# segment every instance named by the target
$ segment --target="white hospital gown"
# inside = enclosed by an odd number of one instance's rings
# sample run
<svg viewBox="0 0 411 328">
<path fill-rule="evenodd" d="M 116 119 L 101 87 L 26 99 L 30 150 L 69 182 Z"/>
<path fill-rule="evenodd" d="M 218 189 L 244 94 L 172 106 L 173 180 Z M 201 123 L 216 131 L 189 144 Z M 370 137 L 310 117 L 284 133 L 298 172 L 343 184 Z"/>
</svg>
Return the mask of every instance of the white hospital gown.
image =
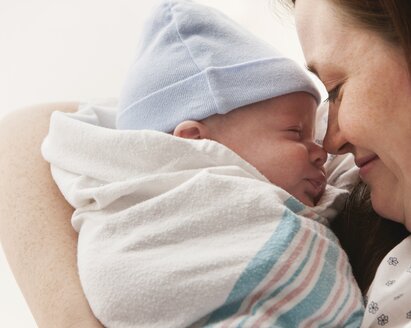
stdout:
<svg viewBox="0 0 411 328">
<path fill-rule="evenodd" d="M 366 311 L 361 328 L 376 327 L 411 327 L 411 236 L 409 236 L 387 254 L 378 269 L 374 280 L 367 294 L 367 298 Z"/>
</svg>

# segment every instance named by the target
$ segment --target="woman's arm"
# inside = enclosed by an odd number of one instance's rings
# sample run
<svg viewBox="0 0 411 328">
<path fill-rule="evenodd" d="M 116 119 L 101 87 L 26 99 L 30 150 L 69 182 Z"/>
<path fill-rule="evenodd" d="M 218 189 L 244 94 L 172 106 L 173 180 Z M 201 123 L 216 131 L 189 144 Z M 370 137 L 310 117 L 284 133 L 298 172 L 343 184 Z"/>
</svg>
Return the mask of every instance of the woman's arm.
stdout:
<svg viewBox="0 0 411 328">
<path fill-rule="evenodd" d="M 76 111 L 78 103 L 58 103 L 37 106 L 13 112 L 0 120 L 0 239 L 7 258 L 16 279 L 39 327 L 102 327 L 93 315 L 83 293 L 77 272 L 76 257 L 77 235 L 71 226 L 70 219 L 73 210 L 64 199 L 51 178 L 49 166 L 42 158 L 40 152 L 40 145 L 48 130 L 50 114 L 53 110 L 68 111 Z"/>
</svg>

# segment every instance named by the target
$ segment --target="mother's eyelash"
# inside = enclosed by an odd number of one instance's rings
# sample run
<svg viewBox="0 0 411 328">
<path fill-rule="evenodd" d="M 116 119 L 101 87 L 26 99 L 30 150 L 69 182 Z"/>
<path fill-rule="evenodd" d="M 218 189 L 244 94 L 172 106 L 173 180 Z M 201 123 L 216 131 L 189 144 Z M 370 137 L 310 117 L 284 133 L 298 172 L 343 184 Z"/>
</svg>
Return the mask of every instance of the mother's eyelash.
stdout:
<svg viewBox="0 0 411 328">
<path fill-rule="evenodd" d="M 328 96 L 325 102 L 330 102 L 334 103 L 338 98 L 341 88 L 341 84 L 338 85 L 332 89 L 333 90 L 328 91 Z"/>
</svg>

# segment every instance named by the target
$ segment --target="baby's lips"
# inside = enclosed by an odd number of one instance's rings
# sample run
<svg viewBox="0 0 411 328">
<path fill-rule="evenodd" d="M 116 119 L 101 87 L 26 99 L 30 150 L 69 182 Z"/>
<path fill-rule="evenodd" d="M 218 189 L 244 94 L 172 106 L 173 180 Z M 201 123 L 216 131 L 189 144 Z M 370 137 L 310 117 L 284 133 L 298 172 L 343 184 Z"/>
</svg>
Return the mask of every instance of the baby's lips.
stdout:
<svg viewBox="0 0 411 328">
<path fill-rule="evenodd" d="M 318 199 L 317 200 L 321 197 L 325 190 L 326 184 L 326 180 L 325 175 L 320 175 L 320 176 L 313 178 L 307 179 L 313 187 L 315 195 L 313 195 L 314 199 Z"/>
<path fill-rule="evenodd" d="M 319 189 L 320 188 L 324 185 L 324 182 L 322 180 L 318 179 L 309 179 L 309 180 L 314 186 L 314 187 Z"/>
<path fill-rule="evenodd" d="M 318 176 L 311 178 L 308 179 L 312 184 L 315 188 L 321 189 L 325 188 L 326 182 L 326 178 L 324 173 L 322 171 Z"/>
</svg>

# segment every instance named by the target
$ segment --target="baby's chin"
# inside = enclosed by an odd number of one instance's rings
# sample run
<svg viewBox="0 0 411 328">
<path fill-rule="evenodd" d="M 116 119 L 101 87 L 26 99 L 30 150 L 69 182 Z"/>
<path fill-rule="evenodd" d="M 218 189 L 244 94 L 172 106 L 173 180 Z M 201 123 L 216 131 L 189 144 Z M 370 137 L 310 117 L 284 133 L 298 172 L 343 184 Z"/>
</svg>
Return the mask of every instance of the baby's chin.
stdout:
<svg viewBox="0 0 411 328">
<path fill-rule="evenodd" d="M 325 192 L 325 188 L 324 188 L 321 193 L 318 194 L 313 200 L 313 206 L 319 205 L 318 204 L 320 201 Z"/>
<path fill-rule="evenodd" d="M 315 207 L 318 203 L 323 195 L 325 191 L 325 189 L 324 188 L 321 192 L 314 196 L 306 192 L 305 192 L 303 197 L 296 197 L 305 205 L 311 207 Z"/>
<path fill-rule="evenodd" d="M 304 199 L 299 198 L 300 202 L 301 202 L 305 205 L 309 207 L 312 207 L 316 206 L 317 201 L 316 203 L 314 200 L 310 200 Z"/>
</svg>

